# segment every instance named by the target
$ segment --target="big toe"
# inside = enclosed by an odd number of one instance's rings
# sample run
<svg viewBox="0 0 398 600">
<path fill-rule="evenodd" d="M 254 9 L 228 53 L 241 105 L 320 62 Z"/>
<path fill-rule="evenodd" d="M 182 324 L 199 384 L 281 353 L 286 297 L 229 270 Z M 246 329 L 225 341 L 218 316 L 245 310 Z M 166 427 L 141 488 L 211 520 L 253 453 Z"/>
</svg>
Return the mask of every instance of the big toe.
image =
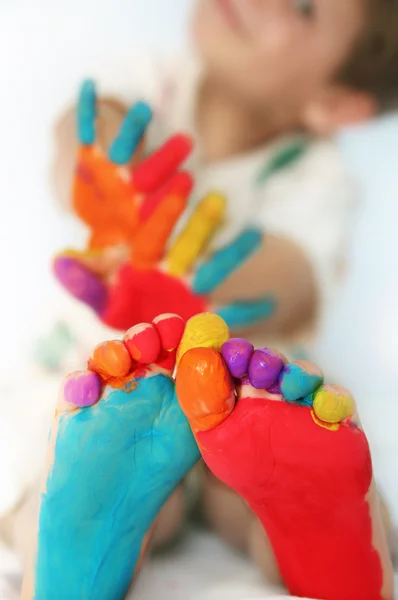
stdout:
<svg viewBox="0 0 398 600">
<path fill-rule="evenodd" d="M 229 334 L 228 329 L 224 321 L 215 314 L 205 313 L 194 317 L 188 322 L 178 350 L 178 368 L 176 378 L 176 392 L 181 407 L 194 431 L 205 431 L 213 428 L 226 419 L 233 409 L 235 404 L 235 392 L 233 383 L 226 365 L 220 353 L 223 344 L 228 340 Z"/>
</svg>

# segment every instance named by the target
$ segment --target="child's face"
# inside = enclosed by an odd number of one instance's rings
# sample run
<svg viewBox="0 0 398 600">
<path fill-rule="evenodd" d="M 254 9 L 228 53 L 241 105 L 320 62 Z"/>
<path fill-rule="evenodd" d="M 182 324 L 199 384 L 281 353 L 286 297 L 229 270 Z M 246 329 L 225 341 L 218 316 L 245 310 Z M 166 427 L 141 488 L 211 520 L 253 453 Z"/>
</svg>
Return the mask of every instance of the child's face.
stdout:
<svg viewBox="0 0 398 600">
<path fill-rule="evenodd" d="M 244 94 L 246 101 L 266 107 L 271 111 L 278 107 L 302 109 L 327 87 L 336 72 L 346 61 L 363 25 L 363 0 L 198 0 L 194 21 L 194 35 L 201 54 L 209 71 L 234 90 Z"/>
</svg>

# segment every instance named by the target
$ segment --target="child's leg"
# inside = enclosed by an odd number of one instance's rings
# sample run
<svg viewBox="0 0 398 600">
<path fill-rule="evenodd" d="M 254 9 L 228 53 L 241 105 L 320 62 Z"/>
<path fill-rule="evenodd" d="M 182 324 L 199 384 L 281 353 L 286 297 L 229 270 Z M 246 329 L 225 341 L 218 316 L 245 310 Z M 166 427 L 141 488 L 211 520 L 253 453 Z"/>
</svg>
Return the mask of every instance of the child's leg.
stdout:
<svg viewBox="0 0 398 600">
<path fill-rule="evenodd" d="M 355 413 L 355 406 L 348 392 L 338 387 L 324 386 L 321 372 L 313 364 L 287 365 L 278 353 L 267 352 L 260 363 L 251 369 L 251 381 L 256 378 L 256 390 L 247 379 L 241 380 L 236 390 L 221 355 L 210 349 L 192 349 L 183 356 L 177 374 L 177 394 L 182 407 L 190 422 L 204 459 L 213 473 L 243 497 L 260 520 L 270 539 L 282 576 L 290 591 L 295 595 L 334 600 L 372 600 L 393 598 L 393 581 L 391 561 L 381 519 L 368 445 Z M 239 360 L 251 365 L 251 355 L 245 356 L 247 345 L 231 341 L 225 358 L 233 370 L 233 361 Z"/>
<path fill-rule="evenodd" d="M 228 544 L 237 549 L 248 553 L 269 582 L 273 584 L 281 584 L 281 578 L 272 548 L 261 524 L 246 503 L 238 494 L 215 477 L 210 472 L 205 480 L 202 498 L 202 509 L 205 522 Z"/>
<path fill-rule="evenodd" d="M 177 346 L 184 327 L 173 316 L 178 334 L 173 333 L 173 322 L 160 335 L 160 328 L 165 321 L 156 319 L 156 325 L 137 326 L 131 330 L 124 342 L 109 342 L 98 347 L 89 362 L 89 370 L 69 376 L 65 384 L 58 405 L 49 442 L 48 468 L 43 489 L 36 542 L 31 563 L 24 580 L 23 599 L 45 600 L 58 597 L 61 589 L 64 598 L 122 600 L 125 596 L 149 538 L 148 534 L 159 511 L 178 483 L 199 458 L 199 452 L 188 424 L 176 400 L 171 373 L 174 367 L 175 353 L 165 351 Z M 160 341 L 169 337 L 162 351 Z"/>
</svg>

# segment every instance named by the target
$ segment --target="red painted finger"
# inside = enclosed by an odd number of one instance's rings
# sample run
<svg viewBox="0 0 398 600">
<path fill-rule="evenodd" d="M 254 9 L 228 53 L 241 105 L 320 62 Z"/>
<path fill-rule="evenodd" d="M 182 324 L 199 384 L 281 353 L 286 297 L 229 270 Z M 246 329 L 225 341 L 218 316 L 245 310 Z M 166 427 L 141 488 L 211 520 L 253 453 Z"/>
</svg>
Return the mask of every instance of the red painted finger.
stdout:
<svg viewBox="0 0 398 600">
<path fill-rule="evenodd" d="M 189 155 L 192 149 L 192 141 L 187 135 L 176 135 L 169 139 L 159 150 L 155 152 L 134 169 L 133 176 L 133 181 L 135 189 L 142 193 L 147 193 L 152 192 L 166 183 L 182 164 Z"/>
<path fill-rule="evenodd" d="M 144 200 L 139 211 L 139 219 L 141 223 L 147 221 L 154 213 L 164 198 L 174 193 L 182 197 L 188 197 L 192 191 L 193 183 L 193 179 L 190 173 L 183 171 L 178 172 L 173 174 L 171 178 L 159 189 L 148 195 Z"/>
</svg>

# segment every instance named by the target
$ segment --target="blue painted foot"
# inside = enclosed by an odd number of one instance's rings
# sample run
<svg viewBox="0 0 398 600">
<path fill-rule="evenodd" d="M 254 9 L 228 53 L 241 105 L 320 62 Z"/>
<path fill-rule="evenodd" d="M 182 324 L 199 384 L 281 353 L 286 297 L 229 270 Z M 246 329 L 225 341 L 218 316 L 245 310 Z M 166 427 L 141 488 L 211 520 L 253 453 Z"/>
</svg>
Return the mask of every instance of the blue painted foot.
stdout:
<svg viewBox="0 0 398 600">
<path fill-rule="evenodd" d="M 37 558 L 34 570 L 33 598 L 40 600 L 121 600 L 125 597 L 133 577 L 145 538 L 159 510 L 181 480 L 199 458 L 199 452 L 187 421 L 176 400 L 174 380 L 156 364 L 149 367 L 137 366 L 122 342 L 110 342 L 97 348 L 90 363 L 90 371 L 72 374 L 66 382 L 50 441 L 52 454 L 40 512 Z M 161 364 L 173 365 L 163 357 Z M 107 379 L 108 387 L 101 386 Z"/>
</svg>

